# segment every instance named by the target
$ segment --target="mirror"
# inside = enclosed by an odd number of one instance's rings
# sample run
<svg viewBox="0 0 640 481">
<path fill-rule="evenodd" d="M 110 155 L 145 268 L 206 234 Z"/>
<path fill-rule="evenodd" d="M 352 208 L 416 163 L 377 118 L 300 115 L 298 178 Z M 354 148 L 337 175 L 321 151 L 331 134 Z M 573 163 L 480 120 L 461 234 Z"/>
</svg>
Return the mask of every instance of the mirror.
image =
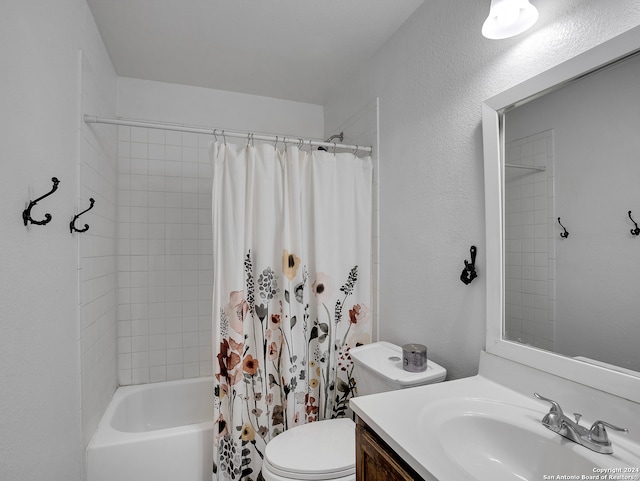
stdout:
<svg viewBox="0 0 640 481">
<path fill-rule="evenodd" d="M 633 235 L 634 223 L 627 211 L 640 213 L 640 89 L 636 81 L 640 76 L 640 26 L 486 101 L 483 105 L 483 126 L 487 239 L 487 351 L 635 401 L 640 400 L 640 308 L 637 301 L 640 290 L 640 236 Z"/>
<path fill-rule="evenodd" d="M 640 219 L 640 87 L 640 55 L 633 55 L 505 112 L 503 125 L 505 142 L 504 161 L 505 312 L 503 337 L 568 356 L 597 361 L 640 373 L 640 306 L 637 301 L 640 290 L 640 241 L 629 213 Z"/>
</svg>

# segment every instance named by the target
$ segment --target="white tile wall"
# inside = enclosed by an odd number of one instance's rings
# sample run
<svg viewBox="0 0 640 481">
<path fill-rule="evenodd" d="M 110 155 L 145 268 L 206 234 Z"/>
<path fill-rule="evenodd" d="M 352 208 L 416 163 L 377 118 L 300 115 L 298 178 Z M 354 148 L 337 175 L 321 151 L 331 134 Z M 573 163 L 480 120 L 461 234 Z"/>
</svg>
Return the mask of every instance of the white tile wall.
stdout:
<svg viewBox="0 0 640 481">
<path fill-rule="evenodd" d="M 117 316 L 119 381 L 121 385 L 135 384 L 212 375 L 211 316 L 212 287 L 211 170 L 208 154 L 209 136 L 135 127 L 118 127 L 119 200 L 118 205 L 118 301 Z"/>
<path fill-rule="evenodd" d="M 73 234 L 77 240 L 79 248 L 79 312 L 81 336 L 82 426 L 85 446 L 90 439 L 117 386 L 116 335 L 116 208 L 117 186 L 117 128 L 108 125 L 82 124 L 79 163 L 79 195 L 76 207 L 76 213 L 89 208 L 91 197 L 95 200 L 94 208 L 79 218 L 76 223 L 78 228 L 84 228 L 85 223 L 90 226 L 86 232 Z M 82 60 L 82 111 L 96 115 L 113 116 L 115 108 L 116 84 L 115 76 L 97 75 L 84 54 Z"/>
<path fill-rule="evenodd" d="M 505 247 L 506 258 L 505 269 L 505 298 L 506 302 L 505 329 L 507 338 L 553 351 L 554 343 L 555 296 L 555 225 L 553 131 L 550 130 L 511 142 L 506 145 L 506 163 L 547 167 L 544 172 L 514 168 L 506 168 L 505 196 L 506 200 L 505 225 L 506 238 Z"/>
</svg>

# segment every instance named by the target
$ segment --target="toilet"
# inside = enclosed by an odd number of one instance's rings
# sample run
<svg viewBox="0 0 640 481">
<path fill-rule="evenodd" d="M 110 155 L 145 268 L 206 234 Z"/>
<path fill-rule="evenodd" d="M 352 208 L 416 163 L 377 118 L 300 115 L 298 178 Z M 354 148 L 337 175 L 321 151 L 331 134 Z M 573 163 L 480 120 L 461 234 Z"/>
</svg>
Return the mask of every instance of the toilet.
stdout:
<svg viewBox="0 0 640 481">
<path fill-rule="evenodd" d="M 266 481 L 355 481 L 355 424 L 351 419 L 343 418 L 314 422 L 287 430 L 269 442 L 266 447 L 263 460 L 262 475 Z M 420 372 L 408 372 L 403 369 L 402 348 L 384 341 L 351 348 L 350 355 L 354 362 L 354 375 L 359 396 L 413 387 L 442 381 L 446 376 L 446 369 L 428 359 L 426 371 Z"/>
</svg>

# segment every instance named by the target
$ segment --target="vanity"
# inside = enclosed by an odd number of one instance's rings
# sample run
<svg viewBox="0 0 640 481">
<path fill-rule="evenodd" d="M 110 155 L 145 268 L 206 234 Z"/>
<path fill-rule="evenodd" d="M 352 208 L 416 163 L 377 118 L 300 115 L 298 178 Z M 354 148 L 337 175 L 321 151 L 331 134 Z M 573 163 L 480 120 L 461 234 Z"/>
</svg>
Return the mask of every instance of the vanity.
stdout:
<svg viewBox="0 0 640 481">
<path fill-rule="evenodd" d="M 370 481 L 419 481 L 424 479 L 413 469 L 361 418 L 359 418 L 356 425 L 356 463 L 357 481 L 367 480 Z"/>
<path fill-rule="evenodd" d="M 640 232 L 630 211 L 636 209 L 640 218 L 640 134 L 640 96 L 636 74 L 628 81 L 627 69 L 640 71 L 640 27 L 635 28 L 485 101 L 482 106 L 485 171 L 487 312 L 486 349 L 480 353 L 479 372 L 474 377 L 351 399 L 350 406 L 358 418 L 356 475 L 358 480 L 493 481 L 530 481 L 567 479 L 640 480 L 640 324 L 637 313 L 619 301 L 630 296 L 636 304 L 640 288 L 636 267 L 640 264 Z M 575 88 L 589 93 L 601 74 L 615 80 L 614 88 L 608 79 L 603 97 L 623 107 L 634 102 L 630 117 L 608 132 L 604 126 L 622 116 L 617 112 L 605 112 L 599 94 L 590 93 L 574 105 L 565 100 Z M 602 187 L 606 197 L 594 200 L 588 221 L 581 214 L 589 200 L 582 197 L 582 188 L 604 175 L 598 162 L 610 165 L 616 176 L 612 187 Z M 567 143 L 576 133 L 555 123 L 557 112 L 545 122 L 535 115 L 544 103 L 563 106 L 574 124 L 579 124 L 580 146 Z M 603 231 L 608 232 L 603 242 L 610 255 L 600 268 L 584 258 L 586 252 L 594 252 Z M 613 142 L 607 158 L 588 158 L 609 141 Z M 632 97 L 611 100 L 629 84 L 635 89 Z M 585 180 L 566 180 L 566 172 L 576 175 L 580 170 L 589 171 Z M 577 110 L 593 100 L 597 110 L 589 113 Z M 587 126 L 587 116 L 602 124 L 597 130 Z M 634 273 L 617 286 L 621 271 Z M 604 305 L 611 297 L 618 301 L 615 306 Z M 636 188 L 627 188 L 627 178 L 631 178 Z M 586 291 L 574 294 L 576 283 Z M 574 155 L 580 163 L 569 163 Z M 631 142 L 621 146 L 622 137 Z M 594 138 L 593 146 L 584 139 Z M 619 157 L 623 164 L 612 164 Z"/>
<path fill-rule="evenodd" d="M 479 374 L 473 377 L 403 390 L 354 398 L 350 405 L 358 417 L 357 452 L 364 450 L 365 466 L 357 458 L 356 469 L 358 481 L 382 479 L 391 480 L 462 481 L 507 481 L 564 479 L 558 476 L 579 476 L 565 479 L 640 479 L 640 411 L 637 403 L 507 360 L 483 351 L 480 358 Z M 600 454 L 565 438 L 545 427 L 541 422 L 551 405 L 534 397 L 534 391 L 558 400 L 569 416 L 578 411 L 584 415 L 580 423 L 588 427 L 600 419 L 616 424 L 623 424 L 630 432 L 625 434 L 609 430 L 608 434 L 614 454 Z M 627 478 L 591 477 L 605 474 L 626 474 Z M 378 479 L 372 473 L 378 466 L 384 474 Z M 367 461 L 372 452 L 380 455 L 376 461 Z M 360 430 L 365 433 L 365 441 L 361 444 Z"/>
</svg>

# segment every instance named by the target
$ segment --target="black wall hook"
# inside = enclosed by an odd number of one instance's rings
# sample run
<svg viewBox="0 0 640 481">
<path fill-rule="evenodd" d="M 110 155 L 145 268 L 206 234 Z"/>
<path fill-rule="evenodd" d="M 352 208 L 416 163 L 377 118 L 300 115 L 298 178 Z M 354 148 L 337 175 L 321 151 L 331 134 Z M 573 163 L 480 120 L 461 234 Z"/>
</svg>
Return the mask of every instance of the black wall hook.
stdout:
<svg viewBox="0 0 640 481">
<path fill-rule="evenodd" d="M 635 228 L 630 230 L 631 234 L 635 236 L 636 236 L 640 235 L 640 229 L 638 226 L 638 225 L 631 216 L 632 211 L 630 211 L 629 210 L 628 215 L 631 221 L 635 224 Z"/>
<path fill-rule="evenodd" d="M 475 269 L 475 262 L 477 251 L 476 246 L 471 246 L 470 251 L 471 258 L 471 262 L 464 260 L 465 267 L 462 272 L 460 276 L 460 280 L 466 285 L 470 284 L 477 276 L 477 273 Z"/>
<path fill-rule="evenodd" d="M 54 193 L 57 189 L 60 182 L 56 177 L 52 177 L 53 186 L 51 191 L 36 199 L 30 202 L 27 208 L 23 211 L 22 215 L 25 227 L 30 223 L 37 225 L 44 225 L 50 222 L 52 218 L 51 214 L 47 213 L 46 212 L 45 217 L 42 221 L 37 221 L 31 218 L 31 209 L 41 200 Z"/>
<path fill-rule="evenodd" d="M 95 201 L 93 198 L 90 198 L 90 207 L 83 211 L 78 214 L 76 214 L 70 223 L 70 231 L 71 233 L 76 232 L 85 232 L 89 229 L 89 225 L 85 224 L 83 229 L 79 229 L 75 227 L 75 222 L 79 217 L 93 208 Z"/>
<path fill-rule="evenodd" d="M 564 230 L 564 232 L 560 233 L 560 235 L 562 238 L 566 238 L 569 236 L 569 232 L 567 230 L 562 224 L 560 220 L 562 218 L 558 217 L 558 222 L 560 225 Z"/>
</svg>

